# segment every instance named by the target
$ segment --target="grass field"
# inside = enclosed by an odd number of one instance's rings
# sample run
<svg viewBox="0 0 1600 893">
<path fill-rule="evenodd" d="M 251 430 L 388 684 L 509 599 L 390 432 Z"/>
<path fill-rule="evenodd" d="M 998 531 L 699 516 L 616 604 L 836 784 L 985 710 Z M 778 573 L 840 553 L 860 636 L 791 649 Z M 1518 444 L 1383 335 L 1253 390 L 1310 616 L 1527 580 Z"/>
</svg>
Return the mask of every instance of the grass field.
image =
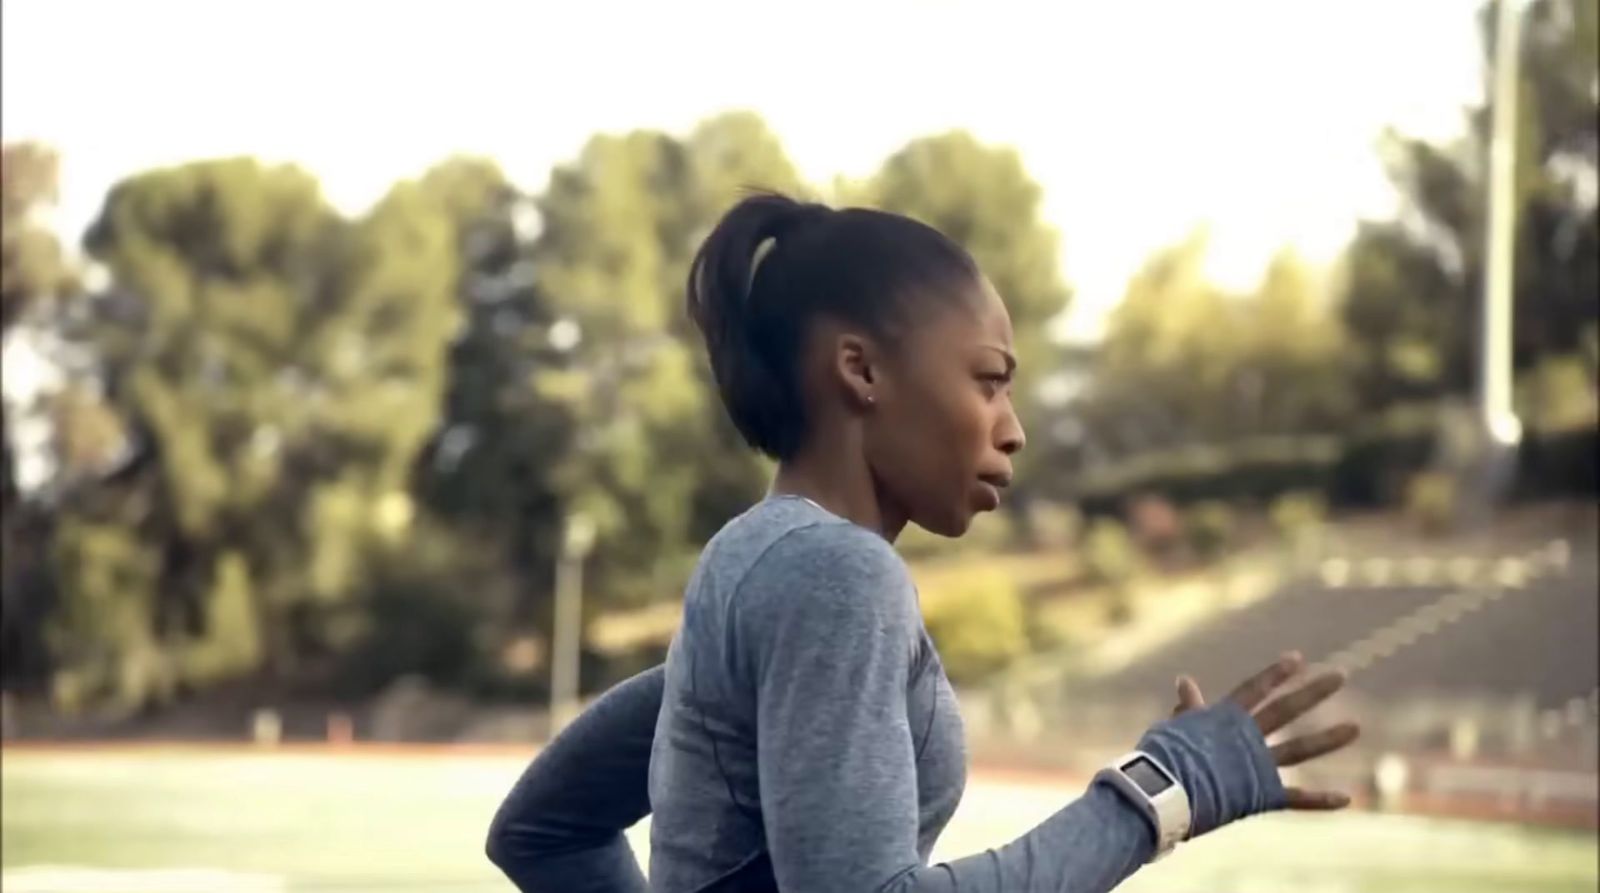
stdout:
<svg viewBox="0 0 1600 893">
<path fill-rule="evenodd" d="M 0 861 L 6 893 L 78 893 L 89 890 L 164 893 L 297 893 L 301 891 L 511 891 L 482 855 L 483 834 L 494 808 L 523 765 L 519 757 L 445 752 L 347 755 L 185 749 L 36 751 L 7 749 L 0 761 Z M 1351 813 L 1333 817 L 1273 817 L 1253 820 L 1194 843 L 1118 888 L 1133 893 L 1587 893 L 1597 890 L 1600 838 L 1587 834 Z M 1000 783 L 979 778 L 970 785 L 961 809 L 941 840 L 936 857 L 948 859 L 1007 841 L 1053 811 L 1075 792 L 1042 784 Z M 642 860 L 647 832 L 642 826 L 632 835 Z"/>
</svg>

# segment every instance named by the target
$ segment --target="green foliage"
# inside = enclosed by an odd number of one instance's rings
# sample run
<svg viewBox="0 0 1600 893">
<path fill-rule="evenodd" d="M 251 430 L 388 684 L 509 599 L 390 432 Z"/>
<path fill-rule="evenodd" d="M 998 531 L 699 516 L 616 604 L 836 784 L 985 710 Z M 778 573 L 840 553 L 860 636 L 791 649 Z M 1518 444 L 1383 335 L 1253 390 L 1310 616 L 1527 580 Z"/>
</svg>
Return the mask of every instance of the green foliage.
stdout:
<svg viewBox="0 0 1600 893">
<path fill-rule="evenodd" d="M 1188 542 L 1195 555 L 1205 561 L 1214 560 L 1226 552 L 1233 542 L 1236 532 L 1236 521 L 1232 510 L 1227 503 L 1215 500 L 1209 500 L 1200 503 L 1189 510 L 1185 518 L 1185 531 Z"/>
<path fill-rule="evenodd" d="M 225 553 L 217 562 L 215 579 L 207 599 L 208 611 L 205 632 L 177 652 L 182 678 L 191 685 L 202 686 L 253 672 L 259 667 L 262 651 L 261 630 L 256 615 L 257 603 L 252 593 L 249 568 L 242 556 L 236 553 Z"/>
<path fill-rule="evenodd" d="M 1120 522 L 1109 518 L 1101 518 L 1092 522 L 1082 545 L 1082 559 L 1090 580 L 1096 583 L 1119 589 L 1131 582 L 1143 569 L 1143 558 L 1127 530 Z"/>
<path fill-rule="evenodd" d="M 1269 510 L 1269 516 L 1275 531 L 1288 542 L 1295 544 L 1303 543 L 1318 533 L 1326 522 L 1327 506 L 1325 499 L 1320 493 L 1297 491 L 1284 494 L 1273 501 Z"/>
<path fill-rule="evenodd" d="M 1066 504 L 1037 499 L 1028 506 L 1027 529 L 1032 547 L 1051 551 L 1068 548 L 1079 539 L 1084 523 L 1084 517 L 1076 508 Z"/>
<path fill-rule="evenodd" d="M 681 304 L 688 263 L 700 239 L 745 187 L 799 191 L 799 180 L 772 133 L 751 113 L 734 113 L 705 121 L 685 139 L 654 131 L 594 137 L 575 160 L 556 169 L 545 192 L 536 199 L 518 195 L 494 173 L 435 170 L 424 182 L 447 193 L 469 183 L 467 194 L 451 201 L 467 262 L 461 289 L 468 324 L 451 357 L 452 382 L 443 423 L 421 480 L 428 504 L 503 541 L 509 559 L 540 579 L 523 611 L 543 621 L 548 571 L 564 513 L 583 512 L 599 527 L 592 586 L 603 604 L 626 604 L 656 596 L 665 581 L 679 577 L 684 553 L 759 496 L 767 469 L 742 446 L 709 388 L 709 373 L 685 324 Z M 519 231 L 518 217 L 537 219 L 537 233 Z"/>
<path fill-rule="evenodd" d="M 74 292 L 77 287 L 75 272 L 65 260 L 56 236 L 42 223 L 41 215 L 54 205 L 57 197 L 58 157 L 49 148 L 33 143 L 5 144 L 0 151 L 0 265 L 0 331 L 6 331 L 36 307 Z"/>
<path fill-rule="evenodd" d="M 1596 379 L 1593 365 L 1580 355 L 1574 354 L 1544 356 L 1518 380 L 1516 387 L 1516 412 L 1526 427 L 1549 432 L 1568 431 L 1594 427 L 1600 419 L 1600 398 L 1597 394 Z"/>
<path fill-rule="evenodd" d="M 336 686 L 352 696 L 372 695 L 394 680 L 414 674 L 437 686 L 487 688 L 501 682 L 490 660 L 511 608 L 516 584 L 491 543 L 479 542 L 430 520 L 412 525 L 400 539 L 374 546 L 369 557 L 372 569 L 350 602 L 338 613 L 338 658 Z"/>
<path fill-rule="evenodd" d="M 1208 240 L 1203 231 L 1154 255 L 1130 283 L 1123 301 L 1113 314 L 1105 340 L 1093 359 L 1089 389 L 1080 414 L 1098 451 L 1119 455 L 1254 438 L 1310 434 L 1333 430 L 1347 418 L 1350 407 L 1341 357 L 1342 337 L 1336 320 L 1322 309 L 1322 283 L 1304 263 L 1288 253 L 1275 258 L 1255 291 L 1240 295 L 1228 294 L 1207 280 L 1204 267 Z"/>
<path fill-rule="evenodd" d="M 921 601 L 925 624 L 936 644 L 950 679 L 959 683 L 976 682 L 1001 669 L 1027 652 L 1028 646 L 1026 606 L 1015 583 L 999 570 L 975 570 L 943 578 L 937 590 L 922 591 Z"/>
<path fill-rule="evenodd" d="M 60 572 L 60 605 L 47 630 L 58 669 L 53 680 L 53 698 L 59 707 L 71 711 L 108 701 L 125 708 L 170 698 L 177 686 L 173 671 L 156 629 L 160 567 L 157 557 L 124 526 L 66 517 L 57 525 L 54 560 Z"/>
<path fill-rule="evenodd" d="M 1406 483 L 1404 509 L 1408 518 L 1423 532 L 1433 535 L 1445 533 L 1454 521 L 1458 496 L 1456 480 L 1448 474 L 1430 471 L 1416 474 Z"/>
<path fill-rule="evenodd" d="M 408 524 L 410 467 L 436 422 L 444 381 L 444 349 L 455 327 L 456 259 L 446 210 L 415 184 L 401 184 L 361 220 L 345 221 L 326 208 L 314 179 L 295 169 L 236 159 L 192 164 L 136 176 L 114 188 L 85 243 L 113 277 L 85 340 L 103 365 L 112 403 L 135 435 L 135 457 L 112 498 L 72 505 L 66 530 L 82 532 L 57 554 L 63 606 L 57 654 L 64 695 L 77 700 L 108 691 L 129 704 L 167 696 L 174 688 L 272 668 L 282 670 L 332 644 L 324 620 L 331 607 L 352 597 L 365 573 L 368 544 Z M 112 602 L 120 607 L 105 620 L 89 620 Z"/>
<path fill-rule="evenodd" d="M 77 293 L 76 270 L 67 261 L 54 234 L 44 224 L 43 215 L 55 205 L 57 194 L 57 157 L 53 151 L 38 144 L 20 143 L 0 146 L 0 339 L 12 334 L 19 322 L 59 317 L 69 298 Z M 10 686 L 39 683 L 48 666 L 48 649 L 43 636 L 43 618 L 51 612 L 53 596 L 48 560 L 52 520 L 45 505 L 26 499 L 18 485 L 12 448 L 13 410 L 38 411 L 40 406 L 13 407 L 10 393 L 0 411 L 0 670 Z M 77 402 L 86 412 L 72 416 L 72 421 L 93 411 L 86 400 Z M 65 457 L 68 471 L 77 470 L 76 455 Z M 61 430 L 80 431 L 75 425 Z"/>
</svg>

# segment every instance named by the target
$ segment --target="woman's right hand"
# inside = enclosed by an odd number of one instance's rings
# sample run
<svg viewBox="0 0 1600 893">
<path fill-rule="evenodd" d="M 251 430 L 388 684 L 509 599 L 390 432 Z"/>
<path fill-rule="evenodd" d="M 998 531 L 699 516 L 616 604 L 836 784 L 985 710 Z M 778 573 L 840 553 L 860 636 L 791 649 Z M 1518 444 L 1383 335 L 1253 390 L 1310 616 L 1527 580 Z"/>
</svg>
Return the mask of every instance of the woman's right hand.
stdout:
<svg viewBox="0 0 1600 893">
<path fill-rule="evenodd" d="M 1338 670 L 1323 671 L 1296 689 L 1280 694 L 1304 669 L 1303 657 L 1292 652 L 1238 686 L 1229 696 L 1209 706 L 1192 678 L 1179 679 L 1179 704 L 1172 717 L 1151 728 L 1140 742 L 1140 749 L 1156 757 L 1180 779 L 1191 801 L 1191 838 L 1251 815 L 1283 809 L 1324 810 L 1344 808 L 1349 802 L 1348 795 L 1333 791 L 1314 791 L 1285 787 L 1279 771 L 1338 750 L 1353 742 L 1360 733 L 1355 723 L 1343 723 L 1309 734 L 1296 736 L 1270 747 L 1265 739 L 1314 709 L 1343 686 L 1346 674 Z"/>
</svg>

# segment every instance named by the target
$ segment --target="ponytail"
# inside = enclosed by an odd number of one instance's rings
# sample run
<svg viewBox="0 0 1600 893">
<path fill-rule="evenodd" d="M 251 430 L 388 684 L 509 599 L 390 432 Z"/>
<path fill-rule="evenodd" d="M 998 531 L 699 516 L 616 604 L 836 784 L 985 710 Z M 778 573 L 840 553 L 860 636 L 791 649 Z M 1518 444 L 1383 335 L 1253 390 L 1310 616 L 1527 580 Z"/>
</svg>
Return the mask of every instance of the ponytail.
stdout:
<svg viewBox="0 0 1600 893">
<path fill-rule="evenodd" d="M 807 414 L 800 382 L 800 352 L 813 320 L 824 315 L 855 324 L 887 340 L 892 315 L 912 310 L 926 295 L 969 295 L 980 274 L 967 252 L 930 227 L 898 215 L 863 209 L 836 210 L 770 193 L 757 193 L 744 198 L 725 214 L 702 245 L 691 263 L 687 285 L 687 311 L 705 339 L 714 378 L 731 420 L 749 445 L 775 459 L 786 460 L 796 454 L 807 434 Z"/>
<path fill-rule="evenodd" d="M 736 429 L 751 446 L 772 457 L 784 457 L 798 447 L 789 433 L 803 430 L 804 409 L 790 359 L 794 332 L 782 332 L 783 308 L 760 307 L 756 288 L 758 276 L 785 240 L 807 225 L 819 223 L 835 212 L 821 205 L 801 203 L 776 193 L 757 193 L 742 200 L 724 216 L 704 242 L 690 266 L 686 309 L 705 339 L 715 379 Z"/>
</svg>

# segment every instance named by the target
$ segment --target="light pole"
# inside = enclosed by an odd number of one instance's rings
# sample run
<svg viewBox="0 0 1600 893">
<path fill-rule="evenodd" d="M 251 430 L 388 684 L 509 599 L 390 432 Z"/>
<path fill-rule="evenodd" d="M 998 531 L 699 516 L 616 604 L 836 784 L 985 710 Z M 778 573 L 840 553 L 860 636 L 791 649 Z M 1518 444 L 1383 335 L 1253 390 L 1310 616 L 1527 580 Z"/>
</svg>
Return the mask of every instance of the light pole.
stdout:
<svg viewBox="0 0 1600 893">
<path fill-rule="evenodd" d="M 581 636 L 582 584 L 583 563 L 592 547 L 596 533 L 592 521 L 583 513 L 575 513 L 567 517 L 560 555 L 556 564 L 551 677 L 551 730 L 552 736 L 566 726 L 577 714 Z"/>
<path fill-rule="evenodd" d="M 1522 0 L 1497 0 L 1493 76 L 1490 99 L 1491 126 L 1487 169 L 1483 288 L 1480 306 L 1475 412 L 1476 446 L 1465 506 L 1470 524 L 1490 523 L 1497 505 L 1513 483 L 1516 462 L 1515 451 L 1523 432 L 1513 406 L 1512 330 L 1516 228 L 1516 159 Z"/>
<path fill-rule="evenodd" d="M 1479 353 L 1478 416 L 1492 451 L 1502 453 L 1521 439 L 1521 426 L 1512 404 L 1512 318 L 1514 253 L 1517 213 L 1515 187 L 1522 0 L 1498 0 L 1494 76 L 1492 92 L 1492 125 L 1488 164 L 1486 255 Z"/>
</svg>

